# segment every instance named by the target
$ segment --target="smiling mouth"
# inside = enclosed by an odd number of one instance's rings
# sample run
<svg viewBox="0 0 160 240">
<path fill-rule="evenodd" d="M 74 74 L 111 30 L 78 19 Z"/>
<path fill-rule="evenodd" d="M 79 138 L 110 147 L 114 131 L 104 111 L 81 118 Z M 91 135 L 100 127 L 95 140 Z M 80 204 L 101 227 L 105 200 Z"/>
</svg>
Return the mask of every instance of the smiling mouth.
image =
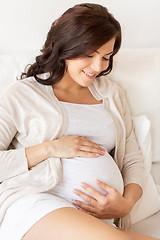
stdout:
<svg viewBox="0 0 160 240">
<path fill-rule="evenodd" d="M 96 76 L 96 74 L 89 73 L 84 71 L 85 70 L 82 70 L 84 74 L 90 77 L 92 77 L 92 78 Z"/>
</svg>

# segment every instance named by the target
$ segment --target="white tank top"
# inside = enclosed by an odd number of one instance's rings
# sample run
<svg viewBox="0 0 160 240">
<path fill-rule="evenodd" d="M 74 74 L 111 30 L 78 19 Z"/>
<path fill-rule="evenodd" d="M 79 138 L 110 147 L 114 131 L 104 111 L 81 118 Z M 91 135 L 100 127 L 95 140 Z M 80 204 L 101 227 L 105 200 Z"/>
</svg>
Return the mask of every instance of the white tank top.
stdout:
<svg viewBox="0 0 160 240">
<path fill-rule="evenodd" d="M 67 112 L 69 122 L 68 127 L 64 135 L 71 135 L 86 136 L 90 140 L 102 146 L 106 149 L 105 155 L 97 158 L 91 158 L 77 157 L 65 159 L 61 159 L 63 170 L 61 181 L 51 190 L 49 192 L 57 196 L 61 197 L 70 202 L 72 202 L 72 199 L 76 199 L 85 202 L 71 191 L 76 188 L 80 190 L 89 195 L 80 185 L 82 181 L 83 182 L 87 183 L 101 193 L 106 195 L 106 192 L 97 187 L 96 182 L 96 178 L 112 186 L 118 190 L 123 195 L 123 180 L 120 172 L 113 158 L 108 153 L 115 147 L 116 137 L 116 133 L 114 123 L 112 119 L 108 113 L 104 109 L 103 104 L 87 105 L 81 104 L 77 104 L 62 102 Z"/>
</svg>

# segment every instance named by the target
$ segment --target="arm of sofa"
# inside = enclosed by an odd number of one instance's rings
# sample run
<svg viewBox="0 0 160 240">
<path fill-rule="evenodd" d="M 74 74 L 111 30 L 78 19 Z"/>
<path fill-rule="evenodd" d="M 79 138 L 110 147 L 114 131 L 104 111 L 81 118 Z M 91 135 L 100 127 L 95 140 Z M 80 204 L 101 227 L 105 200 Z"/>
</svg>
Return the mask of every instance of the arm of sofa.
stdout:
<svg viewBox="0 0 160 240">
<path fill-rule="evenodd" d="M 160 185 L 160 162 L 153 162 L 152 164 L 151 173 L 156 184 L 159 185 Z"/>
</svg>

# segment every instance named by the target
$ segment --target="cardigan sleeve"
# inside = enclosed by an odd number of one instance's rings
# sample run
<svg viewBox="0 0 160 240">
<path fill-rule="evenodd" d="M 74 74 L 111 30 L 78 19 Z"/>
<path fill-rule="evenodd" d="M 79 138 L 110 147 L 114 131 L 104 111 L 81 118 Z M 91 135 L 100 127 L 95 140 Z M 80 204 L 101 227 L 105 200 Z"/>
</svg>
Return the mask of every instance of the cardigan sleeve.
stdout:
<svg viewBox="0 0 160 240">
<path fill-rule="evenodd" d="M 135 183 L 139 185 L 143 190 L 145 176 L 144 165 L 143 157 L 139 146 L 136 138 L 133 121 L 131 115 L 129 105 L 126 98 L 125 93 L 122 96 L 122 101 L 124 121 L 126 130 L 125 150 L 125 153 L 123 161 L 122 175 L 124 180 L 124 186 L 131 183 Z"/>
<path fill-rule="evenodd" d="M 7 179 L 11 178 L 17 175 L 24 173 L 28 171 L 28 163 L 25 154 L 25 150 L 24 148 L 18 149 L 12 149 L 8 150 L 10 145 L 11 144 L 13 139 L 17 133 L 17 127 L 16 122 L 19 117 L 17 114 L 17 103 L 15 95 L 12 94 L 12 87 L 9 87 L 5 94 L 2 95 L 0 99 L 0 182 L 2 182 Z"/>
</svg>

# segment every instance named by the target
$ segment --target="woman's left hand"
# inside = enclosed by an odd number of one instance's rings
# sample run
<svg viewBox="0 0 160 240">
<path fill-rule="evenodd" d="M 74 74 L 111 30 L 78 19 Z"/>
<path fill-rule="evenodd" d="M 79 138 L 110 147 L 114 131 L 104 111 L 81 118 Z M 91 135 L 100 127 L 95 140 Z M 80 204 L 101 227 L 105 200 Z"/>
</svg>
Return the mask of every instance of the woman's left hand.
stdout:
<svg viewBox="0 0 160 240">
<path fill-rule="evenodd" d="M 107 195 L 105 196 L 97 191 L 93 188 L 85 183 L 80 184 L 92 197 L 88 195 L 77 189 L 75 189 L 72 191 L 86 202 L 89 204 L 86 204 L 77 200 L 73 200 L 73 204 L 79 207 L 81 211 L 87 212 L 89 214 L 101 219 L 107 219 L 123 217 L 128 214 L 131 210 L 133 206 L 133 204 L 131 200 L 125 198 L 114 188 L 110 186 L 105 183 L 98 180 L 96 182 L 97 186 L 105 191 L 106 191 Z"/>
</svg>

